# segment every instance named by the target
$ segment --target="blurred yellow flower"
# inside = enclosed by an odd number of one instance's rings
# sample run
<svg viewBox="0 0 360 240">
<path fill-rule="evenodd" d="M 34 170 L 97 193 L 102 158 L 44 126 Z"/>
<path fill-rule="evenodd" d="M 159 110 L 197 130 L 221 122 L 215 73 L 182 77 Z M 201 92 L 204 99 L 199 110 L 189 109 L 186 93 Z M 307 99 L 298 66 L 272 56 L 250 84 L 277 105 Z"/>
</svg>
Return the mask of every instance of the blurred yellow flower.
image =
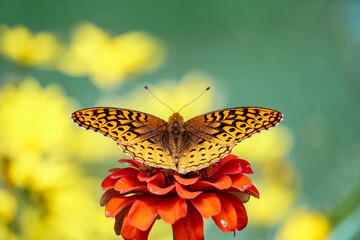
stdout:
<svg viewBox="0 0 360 240">
<path fill-rule="evenodd" d="M 329 234 L 331 229 L 331 225 L 329 220 L 322 214 L 318 212 L 316 212 L 305 210 L 298 210 L 291 215 L 280 228 L 277 233 L 275 239 L 278 240 L 289 240 L 287 239 L 296 240 L 304 240 L 302 239 L 311 240 L 322 240 L 326 239 Z"/>
<path fill-rule="evenodd" d="M 288 156 L 293 145 L 293 138 L 291 133 L 289 129 L 285 127 L 281 124 L 269 130 L 261 132 L 246 140 L 237 145 L 234 149 L 234 154 L 235 154 L 245 159 L 248 159 L 251 163 L 256 162 L 271 162 L 281 160 Z"/>
<path fill-rule="evenodd" d="M 122 82 L 124 78 L 131 74 L 147 71 L 156 67 L 162 62 L 164 55 L 164 50 L 159 41 L 143 32 L 132 32 L 112 37 L 91 23 L 82 23 L 77 26 L 74 31 L 69 49 L 60 61 L 58 65 L 59 70 L 71 75 L 80 76 L 89 75 L 97 87 L 110 88 L 115 86 Z"/>
<path fill-rule="evenodd" d="M 115 145 L 107 139 L 97 136 L 83 137 L 91 134 L 80 129 L 71 121 L 70 115 L 76 108 L 73 101 L 65 97 L 60 87 L 56 85 L 52 85 L 42 88 L 36 80 L 31 78 L 26 78 L 18 86 L 10 85 L 4 86 L 0 91 L 0 138 L 3 142 L 0 146 L 0 155 L 4 156 L 10 159 L 19 159 L 19 166 L 26 161 L 25 158 L 31 158 L 31 162 L 35 164 L 37 158 L 41 162 L 44 156 L 63 156 L 65 159 L 69 157 L 87 161 L 95 159 L 102 159 L 116 154 Z"/>
<path fill-rule="evenodd" d="M 100 185 L 100 180 L 95 180 L 82 172 L 81 162 L 75 161 L 82 157 L 93 157 L 90 155 L 102 149 L 101 137 L 97 140 L 91 138 L 87 154 L 82 153 L 84 146 L 79 147 L 79 139 L 85 138 L 77 133 L 83 133 L 70 119 L 70 114 L 75 107 L 73 102 L 64 95 L 60 87 L 52 85 L 43 88 L 33 78 L 26 78 L 17 85 L 5 85 L 0 91 L 0 168 L 0 183 L 5 189 L 0 190 L 1 205 L 0 210 L 0 236 L 6 236 L 10 239 L 38 240 L 55 239 L 113 239 L 113 233 L 107 230 L 114 224 L 103 217 L 103 212 L 99 205 L 98 201 L 100 194 L 94 186 Z M 116 152 L 115 144 L 110 147 L 114 150 L 109 152 Z M 76 152 L 81 149 L 80 153 Z"/>
<path fill-rule="evenodd" d="M 3 190 L 5 189 L 0 189 L 0 197 L 1 201 L 0 208 L 0 225 L 6 223 L 10 222 L 15 216 L 16 212 L 17 204 L 15 197 L 7 191 Z"/>
<path fill-rule="evenodd" d="M 285 215 L 293 204 L 295 199 L 295 195 L 294 191 L 284 184 L 281 184 L 273 182 L 257 181 L 255 180 L 256 185 L 259 190 L 260 194 L 260 200 L 249 201 L 246 206 L 249 218 L 249 223 L 258 225 L 271 226 L 277 223 L 282 220 Z"/>
<path fill-rule="evenodd" d="M 219 105 L 222 103 L 215 98 L 215 94 L 216 88 L 212 79 L 209 75 L 199 72 L 190 72 L 183 77 L 181 81 L 169 80 L 165 80 L 155 85 L 149 85 L 149 87 L 155 95 L 175 111 L 177 111 L 196 97 L 202 92 L 204 91 L 207 86 L 213 87 L 211 90 L 206 92 L 202 97 L 198 99 L 189 106 L 180 111 L 185 120 L 207 112 L 207 111 L 214 110 L 214 105 Z M 100 106 L 114 106 L 123 108 L 132 109 L 152 114 L 167 121 L 171 114 L 173 112 L 157 100 L 141 86 L 133 92 L 119 99 L 103 99 L 97 104 Z"/>
<path fill-rule="evenodd" d="M 16 27 L 10 28 L 6 26 L 2 26 L 0 42 L 0 53 L 9 59 L 17 64 L 24 66 L 42 66 L 47 65 L 51 63 L 58 57 L 62 47 L 58 42 L 54 34 L 47 32 L 32 33 L 29 29 L 21 25 L 17 25 Z"/>
<path fill-rule="evenodd" d="M 18 85 L 20 86 L 8 85 L 4 86 L 0 93 L 0 138 L 3 142 L 0 146 L 0 155 L 4 155 L 9 158 L 13 158 L 19 154 L 24 152 L 29 153 L 48 154 L 55 153 L 60 154 L 68 150 L 63 147 L 68 145 L 69 138 L 68 134 L 72 132 L 72 125 L 69 116 L 74 104 L 63 96 L 61 89 L 55 85 L 51 85 L 43 89 L 40 86 L 33 78 L 27 78 Z"/>
</svg>

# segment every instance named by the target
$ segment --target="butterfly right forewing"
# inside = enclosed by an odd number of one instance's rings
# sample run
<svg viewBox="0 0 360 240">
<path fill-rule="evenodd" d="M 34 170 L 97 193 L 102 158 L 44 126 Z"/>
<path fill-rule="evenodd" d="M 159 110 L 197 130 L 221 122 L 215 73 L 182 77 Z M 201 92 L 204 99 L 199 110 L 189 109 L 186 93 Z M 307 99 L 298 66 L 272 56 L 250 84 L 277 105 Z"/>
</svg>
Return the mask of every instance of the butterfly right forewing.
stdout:
<svg viewBox="0 0 360 240">
<path fill-rule="evenodd" d="M 186 133 L 190 142 L 188 151 L 190 154 L 183 157 L 179 163 L 179 169 L 183 172 L 191 171 L 208 166 L 215 162 L 219 161 L 221 158 L 230 153 L 234 146 L 238 143 L 261 131 L 273 127 L 281 121 L 284 116 L 279 112 L 271 109 L 255 107 L 243 107 L 239 108 L 230 108 L 207 113 L 193 118 L 185 122 Z"/>
</svg>

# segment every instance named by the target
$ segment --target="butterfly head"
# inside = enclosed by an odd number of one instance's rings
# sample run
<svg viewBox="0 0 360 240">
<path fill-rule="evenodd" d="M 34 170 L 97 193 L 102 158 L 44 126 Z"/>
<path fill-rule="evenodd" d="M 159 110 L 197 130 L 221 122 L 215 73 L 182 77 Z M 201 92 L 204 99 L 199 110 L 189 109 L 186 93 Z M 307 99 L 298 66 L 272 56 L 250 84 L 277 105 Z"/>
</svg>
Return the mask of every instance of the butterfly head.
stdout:
<svg viewBox="0 0 360 240">
<path fill-rule="evenodd" d="M 182 116 L 177 112 L 174 113 L 174 114 L 169 117 L 168 126 L 168 131 L 174 133 L 179 133 L 183 131 L 184 127 L 184 120 Z"/>
</svg>

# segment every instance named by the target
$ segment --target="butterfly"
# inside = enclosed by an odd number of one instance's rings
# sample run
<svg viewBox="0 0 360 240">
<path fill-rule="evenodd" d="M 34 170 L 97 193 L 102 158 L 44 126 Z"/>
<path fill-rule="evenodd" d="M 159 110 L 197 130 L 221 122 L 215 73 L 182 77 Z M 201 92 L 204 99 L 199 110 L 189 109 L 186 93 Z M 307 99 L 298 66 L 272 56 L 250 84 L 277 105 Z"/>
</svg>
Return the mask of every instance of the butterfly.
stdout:
<svg viewBox="0 0 360 240">
<path fill-rule="evenodd" d="M 77 111 L 72 114 L 73 121 L 83 128 L 92 130 L 100 133 L 114 140 L 123 151 L 134 159 L 150 166 L 167 169 L 172 169 L 182 174 L 201 169 L 207 167 L 220 160 L 231 152 L 235 145 L 244 140 L 261 131 L 266 130 L 275 126 L 282 120 L 283 116 L 280 112 L 270 109 L 258 107 L 244 107 L 223 109 L 203 114 L 185 121 L 179 113 L 175 112 L 170 116 L 168 121 L 146 113 L 122 108 L 100 107 L 95 107 Z"/>
</svg>

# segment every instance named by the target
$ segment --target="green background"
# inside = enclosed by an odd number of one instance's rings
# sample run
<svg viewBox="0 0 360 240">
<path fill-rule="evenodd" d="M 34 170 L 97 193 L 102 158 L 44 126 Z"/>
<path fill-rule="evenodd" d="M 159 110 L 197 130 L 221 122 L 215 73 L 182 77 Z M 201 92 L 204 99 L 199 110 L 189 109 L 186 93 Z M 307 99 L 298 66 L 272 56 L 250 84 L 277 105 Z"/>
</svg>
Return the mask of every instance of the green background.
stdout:
<svg viewBox="0 0 360 240">
<path fill-rule="evenodd" d="M 335 223 L 343 220 L 359 207 L 360 197 L 360 138 L 360 70 L 360 1 L 278 1 L 217 1 L 213 0 L 199 1 L 120 1 L 110 0 L 100 1 L 90 0 L 86 1 L 70 0 L 55 1 L 35 0 L 14 0 L 10 1 L 0 0 L 0 22 L 12 26 L 22 24 L 34 31 L 52 31 L 64 37 L 64 41 L 68 40 L 68 34 L 74 24 L 85 20 L 93 23 L 103 29 L 116 34 L 137 30 L 145 31 L 162 40 L 167 49 L 167 58 L 162 67 L 151 73 L 136 77 L 136 82 L 127 83 L 116 92 L 120 95 L 132 90 L 134 86 L 157 82 L 164 79 L 179 79 L 186 73 L 192 70 L 201 70 L 210 74 L 221 88 L 227 103 L 224 107 L 241 106 L 260 106 L 273 108 L 285 114 L 283 124 L 290 128 L 294 135 L 294 148 L 291 154 L 291 159 L 302 178 L 302 195 L 299 200 L 307 205 L 321 210 L 330 215 Z M 75 81 L 57 71 L 44 71 L 36 70 L 31 74 L 44 85 L 55 82 L 60 84 L 65 88 L 66 94 L 77 98 L 83 106 L 91 106 L 101 93 L 86 77 L 80 78 Z M 0 59 L 0 79 L 12 72 L 15 66 L 4 59 Z M 237 236 L 244 236 L 254 232 L 246 229 Z M 206 239 L 215 239 L 210 233 L 206 233 Z M 348 239 L 356 239 L 356 235 Z M 229 240 L 233 234 L 228 234 Z"/>
</svg>

